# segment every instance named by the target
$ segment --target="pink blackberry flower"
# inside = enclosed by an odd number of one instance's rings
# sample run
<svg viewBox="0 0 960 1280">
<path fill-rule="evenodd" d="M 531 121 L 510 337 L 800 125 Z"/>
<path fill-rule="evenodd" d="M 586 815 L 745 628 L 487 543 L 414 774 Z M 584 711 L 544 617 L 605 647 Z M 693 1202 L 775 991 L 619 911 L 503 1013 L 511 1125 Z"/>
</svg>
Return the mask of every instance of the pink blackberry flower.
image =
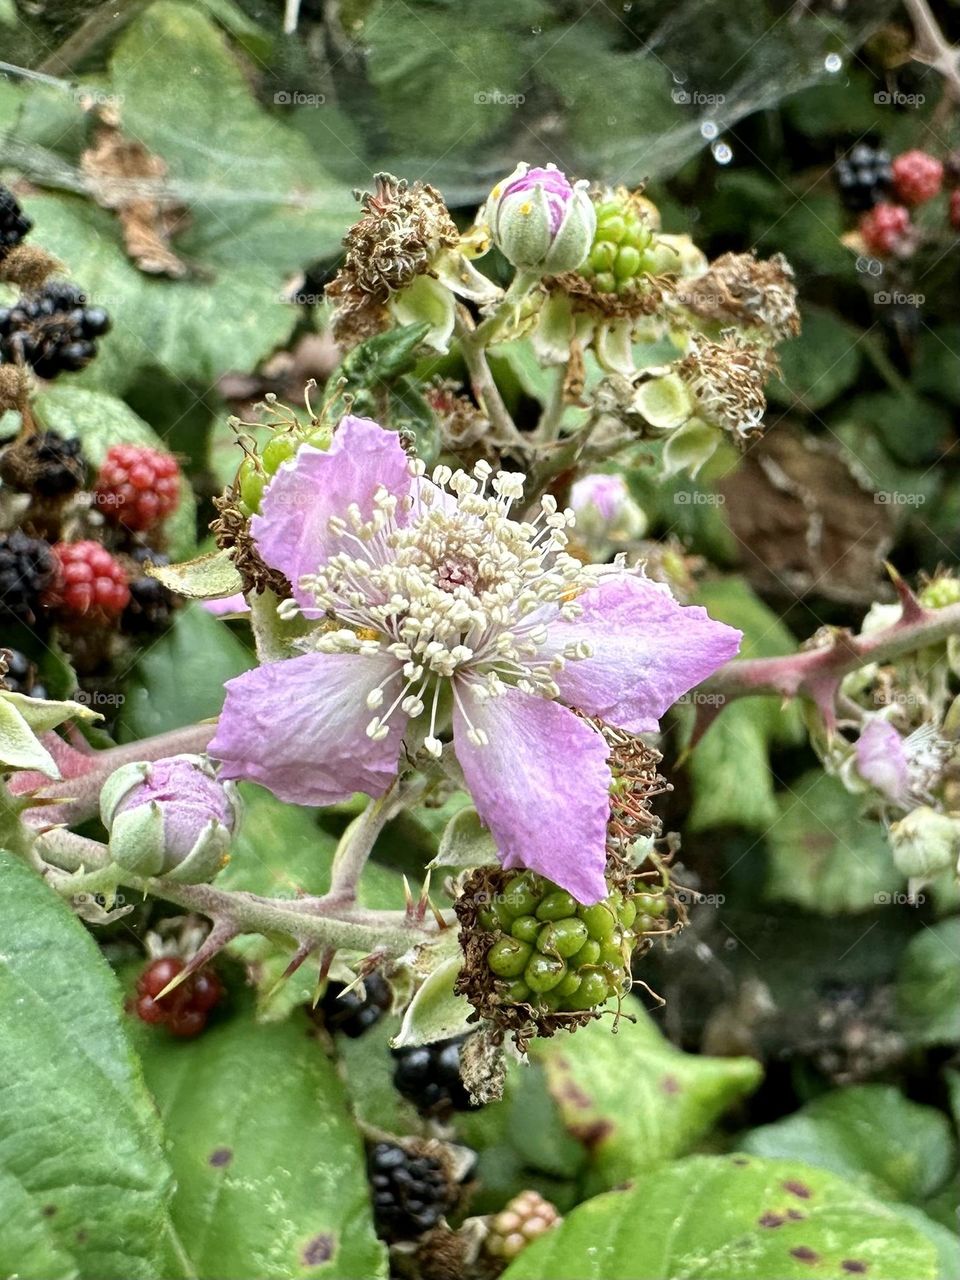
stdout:
<svg viewBox="0 0 960 1280">
<path fill-rule="evenodd" d="M 522 507 L 523 476 L 477 464 L 472 475 L 440 466 L 426 479 L 422 464 L 409 461 L 396 435 L 363 418 L 346 417 L 327 452 L 306 445 L 274 477 L 250 526 L 261 556 L 294 584 L 294 599 L 280 608 L 320 622 L 300 656 L 262 666 L 231 681 L 210 754 L 223 762 L 222 777 L 256 780 L 286 802 L 326 806 L 359 791 L 381 796 L 397 773 L 401 744 L 440 755 L 445 717 L 452 717 L 453 747 L 481 819 L 491 829 L 504 867 L 527 867 L 542 873 L 588 904 L 605 897 L 604 865 L 611 776 L 603 737 L 583 716 L 597 717 L 631 733 L 653 730 L 669 705 L 736 653 L 741 633 L 711 619 L 701 607 L 680 607 L 666 587 L 620 566 L 585 566 L 564 551 L 572 516 L 547 495 L 530 519 Z"/>
</svg>

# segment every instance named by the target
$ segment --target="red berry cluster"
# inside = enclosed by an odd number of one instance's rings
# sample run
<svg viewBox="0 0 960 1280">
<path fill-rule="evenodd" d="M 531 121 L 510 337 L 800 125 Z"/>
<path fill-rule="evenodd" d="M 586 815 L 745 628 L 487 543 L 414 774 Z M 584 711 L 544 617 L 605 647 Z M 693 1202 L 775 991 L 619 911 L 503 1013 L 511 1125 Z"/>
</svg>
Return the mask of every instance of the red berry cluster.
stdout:
<svg viewBox="0 0 960 1280">
<path fill-rule="evenodd" d="M 118 444 L 110 448 L 100 469 L 94 490 L 96 504 L 106 520 L 134 532 L 141 532 L 152 528 L 175 511 L 180 499 L 180 469 L 173 455 L 145 446 Z"/>
<path fill-rule="evenodd" d="M 921 149 L 912 149 L 894 157 L 891 167 L 893 189 L 899 203 L 879 202 L 860 217 L 859 228 L 866 250 L 879 257 L 907 257 L 914 251 L 918 239 L 910 210 L 928 202 L 938 196 L 943 188 L 945 176 L 952 177 L 940 160 Z M 960 190 L 954 188 L 949 195 L 948 222 L 953 229 L 960 230 Z"/>
<path fill-rule="evenodd" d="M 136 983 L 137 998 L 134 1007 L 137 1016 L 144 1022 L 154 1025 L 165 1025 L 173 1035 L 189 1039 L 204 1030 L 210 1013 L 223 997 L 224 987 L 215 973 L 201 970 L 191 975 L 160 1002 L 157 998 L 165 988 L 184 968 L 183 960 L 170 957 L 155 960 L 149 964 Z"/>
<path fill-rule="evenodd" d="M 89 539 L 73 543 L 57 542 L 52 549 L 59 566 L 58 579 L 47 595 L 46 602 L 64 623 L 94 621 L 107 622 L 119 617 L 130 601 L 128 577 L 118 560 L 100 544 Z"/>
</svg>

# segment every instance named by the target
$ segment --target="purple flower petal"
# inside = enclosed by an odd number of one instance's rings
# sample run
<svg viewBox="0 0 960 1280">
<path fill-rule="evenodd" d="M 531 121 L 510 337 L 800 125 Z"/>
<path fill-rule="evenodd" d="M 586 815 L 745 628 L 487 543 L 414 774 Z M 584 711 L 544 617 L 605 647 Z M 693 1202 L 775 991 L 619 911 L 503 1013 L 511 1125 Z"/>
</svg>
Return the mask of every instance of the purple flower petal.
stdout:
<svg viewBox="0 0 960 1280">
<path fill-rule="evenodd" d="M 408 718 L 397 711 L 390 719 L 390 733 L 381 741 L 373 741 L 365 732 L 373 714 L 366 706 L 366 695 L 386 678 L 402 669 L 392 655 L 310 654 L 261 666 L 226 683 L 227 697 L 208 754 L 223 762 L 221 777 L 259 782 L 284 802 L 320 806 L 342 801 L 358 790 L 377 797 L 385 792 L 396 773 L 400 741 Z"/>
<path fill-rule="evenodd" d="M 607 748 L 600 735 L 561 704 L 514 690 L 480 703 L 461 682 L 458 690 L 466 712 L 458 706 L 454 713 L 454 746 L 477 810 L 496 841 L 503 867 L 534 869 L 566 889 L 582 903 L 594 903 L 607 895 L 604 871 L 611 774 L 607 762 Z M 467 719 L 490 740 L 480 747 L 469 739 Z"/>
<path fill-rule="evenodd" d="M 242 591 L 233 595 L 216 599 L 207 599 L 200 602 L 203 609 L 216 616 L 220 616 L 232 614 L 240 614 L 249 612 L 249 606 Z"/>
<path fill-rule="evenodd" d="M 551 232 L 555 235 L 560 227 L 568 205 L 573 195 L 573 188 L 564 174 L 554 166 L 532 168 L 506 186 L 503 193 L 502 200 L 531 191 L 540 186 L 546 197 L 549 210 Z"/>
<path fill-rule="evenodd" d="M 738 652 L 742 632 L 712 619 L 701 606 L 681 606 L 665 586 L 634 574 L 612 574 L 578 597 L 584 613 L 571 623 L 558 619 L 550 624 L 545 653 L 560 652 L 570 643 L 585 642 L 591 647 L 591 657 L 570 660 L 556 678 L 565 703 L 633 733 L 656 730 L 661 716 L 678 698 L 704 680 Z"/>
<path fill-rule="evenodd" d="M 312 599 L 298 588 L 301 576 L 317 571 L 341 546 L 340 540 L 329 532 L 328 523 L 332 515 L 344 517 L 350 504 L 356 504 L 365 520 L 372 516 L 374 494 L 382 486 L 400 499 L 409 493 L 411 484 L 408 459 L 396 434 L 385 430 L 371 420 L 352 416 L 343 418 L 327 451 L 304 445 L 291 462 L 280 467 L 261 499 L 261 513 L 251 519 L 251 532 L 263 558 L 271 566 L 283 572 L 293 585 L 295 597 L 302 606 L 313 605 Z M 398 521 L 402 523 L 402 513 L 398 510 Z"/>
<path fill-rule="evenodd" d="M 910 792 L 909 760 L 905 741 L 893 725 L 880 718 L 871 718 L 864 727 L 855 745 L 857 770 L 864 779 L 894 802 L 900 804 L 904 803 Z"/>
</svg>

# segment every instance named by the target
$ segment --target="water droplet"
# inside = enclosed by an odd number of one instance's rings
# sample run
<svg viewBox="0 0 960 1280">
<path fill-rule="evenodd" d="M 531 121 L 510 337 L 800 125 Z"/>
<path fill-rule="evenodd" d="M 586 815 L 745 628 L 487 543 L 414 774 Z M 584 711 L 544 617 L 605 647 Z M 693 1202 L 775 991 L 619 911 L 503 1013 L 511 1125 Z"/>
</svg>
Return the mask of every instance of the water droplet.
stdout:
<svg viewBox="0 0 960 1280">
<path fill-rule="evenodd" d="M 542 32 L 542 27 L 538 25 L 531 27 L 531 33 L 535 36 L 539 36 Z"/>
<path fill-rule="evenodd" d="M 840 71 L 843 66 L 843 61 L 840 55 L 834 52 L 827 54 L 824 60 L 824 67 L 828 73 L 834 74 Z"/>
<path fill-rule="evenodd" d="M 622 5 L 622 9 L 624 13 L 629 13 L 632 9 L 633 5 L 631 0 L 626 0 Z"/>
<path fill-rule="evenodd" d="M 732 951 L 736 949 L 738 945 L 736 939 L 732 937 L 728 937 L 723 944 L 725 950 Z"/>
<path fill-rule="evenodd" d="M 614 127 L 617 123 L 617 117 L 611 116 L 606 117 L 606 123 L 608 127 Z"/>
<path fill-rule="evenodd" d="M 723 142 L 714 142 L 711 146 L 711 150 L 713 157 L 718 164 L 724 165 L 729 164 L 733 157 L 733 152 L 730 146 Z"/>
<path fill-rule="evenodd" d="M 700 126 L 700 131 L 701 135 L 704 139 L 709 141 L 717 138 L 719 131 L 718 127 L 715 121 L 711 120 L 704 120 Z"/>
</svg>

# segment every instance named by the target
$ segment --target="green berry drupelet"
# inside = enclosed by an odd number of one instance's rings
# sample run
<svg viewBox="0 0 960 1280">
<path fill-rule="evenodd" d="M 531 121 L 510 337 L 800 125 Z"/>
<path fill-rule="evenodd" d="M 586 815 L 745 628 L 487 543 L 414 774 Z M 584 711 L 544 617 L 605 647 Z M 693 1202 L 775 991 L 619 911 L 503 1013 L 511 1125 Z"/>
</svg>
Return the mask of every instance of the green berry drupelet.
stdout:
<svg viewBox="0 0 960 1280">
<path fill-rule="evenodd" d="M 453 1111 L 463 1111 L 475 1109 L 460 1075 L 460 1053 L 463 1036 L 423 1046 L 411 1046 L 392 1050 L 396 1063 L 393 1079 L 394 1087 L 424 1115 L 443 1116 Z"/>
<path fill-rule="evenodd" d="M 46 594 L 56 582 L 58 571 L 58 561 L 53 549 L 46 540 L 30 537 L 18 529 L 0 536 L 0 619 L 13 619 L 33 626 L 42 614 Z"/>
<path fill-rule="evenodd" d="M 106 311 L 98 307 L 87 307 L 85 293 L 70 282 L 53 280 L 46 283 L 37 291 L 23 295 L 12 307 L 0 309 L 0 361 L 27 364 L 40 377 L 52 380 L 62 372 L 75 372 L 85 367 L 96 354 L 96 339 L 109 330 L 110 322 Z"/>
<path fill-rule="evenodd" d="M 19 245 L 32 229 L 32 222 L 23 212 L 16 198 L 8 188 L 0 183 L 0 261 L 4 258 L 10 250 Z"/>
</svg>

